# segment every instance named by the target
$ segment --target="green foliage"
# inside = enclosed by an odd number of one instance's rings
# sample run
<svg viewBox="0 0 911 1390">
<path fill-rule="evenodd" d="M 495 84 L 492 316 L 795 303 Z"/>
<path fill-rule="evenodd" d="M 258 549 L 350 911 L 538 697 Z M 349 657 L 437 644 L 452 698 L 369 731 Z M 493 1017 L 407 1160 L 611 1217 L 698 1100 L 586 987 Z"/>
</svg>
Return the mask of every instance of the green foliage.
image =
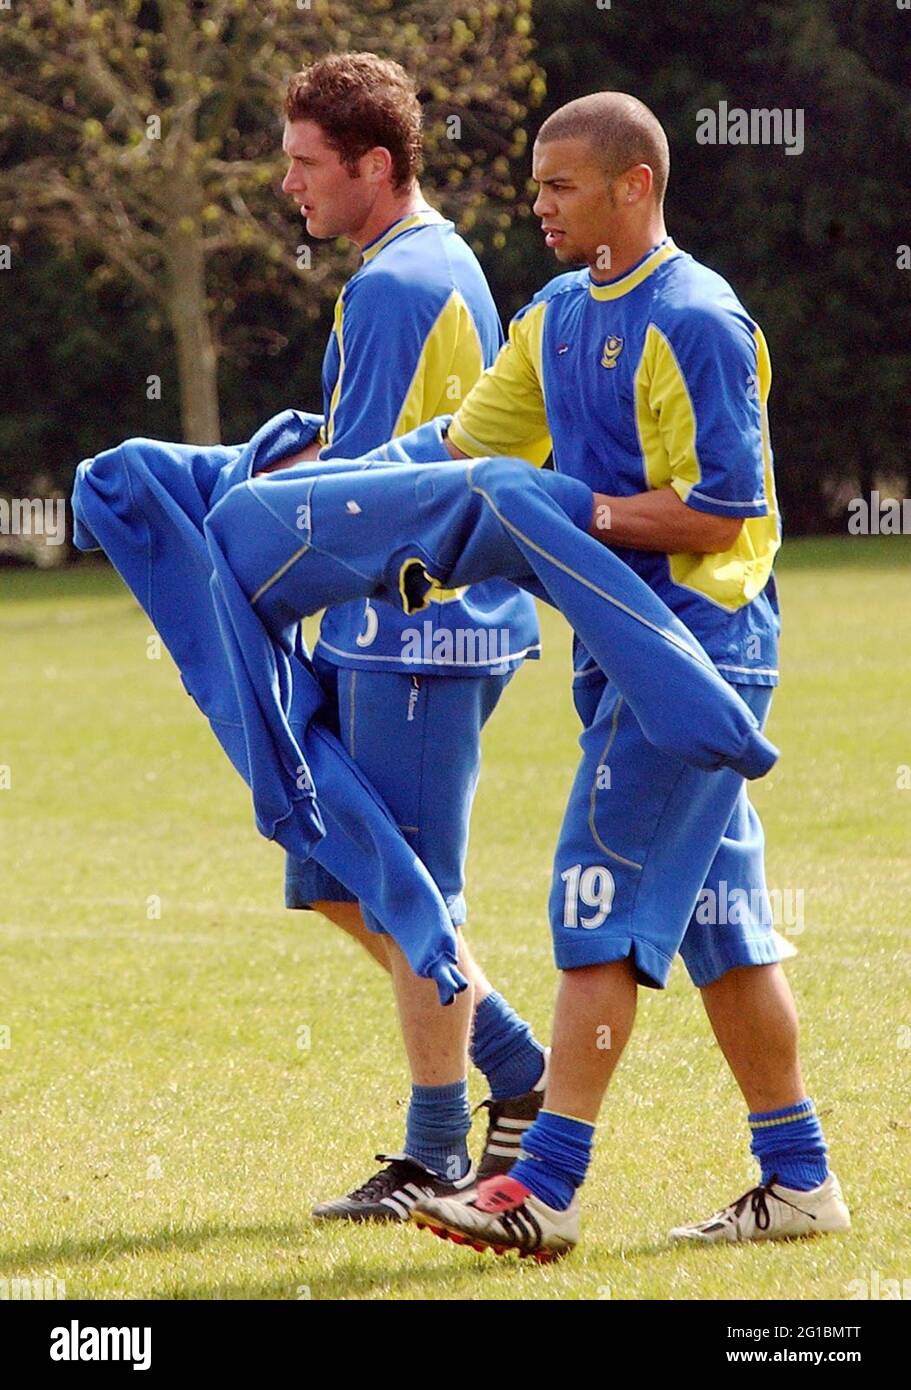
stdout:
<svg viewBox="0 0 911 1390">
<path fill-rule="evenodd" d="M 169 339 L 149 327 L 149 314 L 132 291 L 105 278 L 105 265 L 84 251 L 64 259 L 35 234 L 23 238 L 14 255 L 13 268 L 0 283 L 15 275 L 16 294 L 4 298 L 0 369 L 8 404 L 0 416 L 0 489 L 13 495 L 32 496 L 35 478 L 46 478 L 68 490 L 76 463 L 132 434 L 176 439 L 180 433 L 175 370 Z M 152 372 L 162 377 L 162 400 L 148 400 L 146 378 Z M 20 259 L 28 265 L 28 273 L 18 273 Z"/>
<path fill-rule="evenodd" d="M 651 106 L 668 130 L 672 155 L 667 227 L 677 243 L 727 276 L 770 340 L 774 379 L 770 410 L 785 524 L 795 532 L 844 527 L 837 485 L 870 490 L 874 471 L 902 475 L 911 487 L 911 453 L 908 446 L 907 382 L 911 377 L 911 272 L 896 269 L 897 247 L 911 241 L 907 220 L 911 189 L 906 64 L 909 18 L 892 4 L 850 0 L 702 0 L 697 6 L 658 0 L 646 6 L 617 1 L 606 11 L 576 0 L 549 0 L 536 6 L 537 56 L 549 76 L 545 114 L 565 101 L 602 87 L 629 90 Z M 696 141 L 697 112 L 723 100 L 731 107 L 805 110 L 805 150 L 790 157 L 780 147 L 699 145 Z"/>
<path fill-rule="evenodd" d="M 304 275 L 295 263 L 302 227 L 291 202 L 278 192 L 285 164 L 280 149 L 282 99 L 289 74 L 330 51 L 374 49 L 403 63 L 419 80 L 426 110 L 428 156 L 444 210 L 468 214 L 494 238 L 527 110 L 543 93 L 542 75 L 531 59 L 529 0 L 504 0 L 456 9 L 441 0 L 317 0 L 301 9 L 291 0 L 202 0 L 190 7 L 159 0 L 117 7 L 95 0 L 32 0 L 0 25 L 0 209 L 15 249 L 29 229 L 39 230 L 66 254 L 89 250 L 163 315 L 176 336 L 184 431 L 201 440 L 218 435 L 216 361 L 221 340 L 232 339 L 234 352 L 247 337 L 242 301 L 251 297 L 282 295 L 306 318 L 338 293 L 343 265 L 333 255 L 316 255 Z M 462 124 L 458 138 L 450 138 L 445 122 L 452 115 Z"/>
<path fill-rule="evenodd" d="M 294 11 L 302 34 L 293 59 L 345 46 L 366 47 L 400 59 L 421 78 L 428 133 L 427 191 L 478 246 L 505 319 L 558 270 L 529 214 L 530 149 L 539 121 L 563 101 L 605 86 L 631 90 L 656 109 L 673 145 L 668 227 L 678 243 L 725 274 L 768 334 L 773 358 L 772 426 L 785 524 L 791 533 L 842 527 L 845 498 L 889 475 L 911 487 L 907 383 L 911 375 L 911 271 L 896 269 L 897 246 L 910 242 L 911 179 L 904 63 L 908 15 L 876 0 L 710 0 L 684 7 L 671 0 L 601 9 L 591 0 L 443 5 L 434 0 L 341 5 L 314 0 L 312 11 Z M 223 37 L 200 28 L 193 53 L 214 87 L 194 97 L 203 184 L 200 219 L 208 251 L 209 312 L 218 347 L 224 438 L 241 439 L 267 414 L 288 404 L 315 408 L 319 401 L 319 366 L 332 298 L 354 261 L 325 242 L 313 247 L 313 271 L 303 276 L 293 264 L 301 227 L 276 195 L 279 164 L 276 113 L 288 60 L 279 38 L 293 5 L 222 4 Z M 6 210 L 16 269 L 5 277 L 0 369 L 14 385 L 12 409 L 0 425 L 5 470 L 27 467 L 39 442 L 42 460 L 65 487 L 75 457 L 135 432 L 176 433 L 176 385 L 166 315 L 126 292 L 126 274 L 83 254 L 52 271 L 50 252 L 16 258 L 30 212 L 27 201 Z M 0 154 L 13 170 L 53 156 L 74 197 L 81 197 L 93 159 L 126 169 L 157 156 L 116 103 L 82 95 L 62 58 L 32 72 L 56 103 L 59 128 L 45 109 L 10 107 L 0 123 Z M 721 101 L 740 106 L 805 110 L 805 151 L 795 158 L 774 147 L 699 145 L 696 113 Z M 143 38 L 131 54 L 119 44 L 124 80 L 147 83 L 169 130 L 177 119 L 170 95 L 183 79 L 165 71 L 158 4 L 105 9 L 102 26 L 129 25 Z M 164 401 L 146 402 L 140 385 L 153 370 L 164 375 Z M 95 7 L 54 4 L 60 36 L 71 33 L 75 14 Z M 78 219 L 67 217 L 48 229 L 62 246 L 72 246 Z M 256 17 L 262 64 L 250 64 L 244 32 Z M 454 114 L 463 121 L 460 140 L 449 139 L 446 122 Z M 100 145 L 96 127 L 73 126 L 76 113 L 105 127 Z M 140 247 L 141 257 L 160 254 L 160 238 Z M 77 424 L 78 449 L 62 438 Z M 544 103 L 538 63 L 548 73 Z M 533 17 L 535 48 L 523 31 Z"/>
</svg>

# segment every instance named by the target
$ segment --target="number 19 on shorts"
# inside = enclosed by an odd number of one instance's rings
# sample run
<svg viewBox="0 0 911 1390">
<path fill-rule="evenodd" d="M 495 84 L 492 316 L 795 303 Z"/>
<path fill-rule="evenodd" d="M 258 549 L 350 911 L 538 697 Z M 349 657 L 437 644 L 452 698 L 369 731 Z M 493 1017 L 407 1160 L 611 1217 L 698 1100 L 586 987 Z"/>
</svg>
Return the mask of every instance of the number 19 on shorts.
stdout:
<svg viewBox="0 0 911 1390">
<path fill-rule="evenodd" d="M 561 878 L 565 885 L 563 925 L 567 928 L 581 927 L 588 929 L 596 928 L 602 924 L 610 912 L 615 890 L 615 880 L 610 870 L 603 866 L 589 866 L 583 870 L 581 864 L 577 864 L 562 872 Z M 580 912 L 580 907 L 595 909 L 594 913 L 589 915 Z"/>
</svg>

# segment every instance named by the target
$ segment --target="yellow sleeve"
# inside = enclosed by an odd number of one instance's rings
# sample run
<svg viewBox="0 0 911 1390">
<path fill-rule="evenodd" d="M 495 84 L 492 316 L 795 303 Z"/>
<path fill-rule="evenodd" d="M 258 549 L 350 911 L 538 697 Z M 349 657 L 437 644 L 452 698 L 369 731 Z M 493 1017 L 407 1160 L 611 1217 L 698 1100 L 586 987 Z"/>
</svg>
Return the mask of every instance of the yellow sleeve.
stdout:
<svg viewBox="0 0 911 1390">
<path fill-rule="evenodd" d="M 397 438 L 439 415 L 452 413 L 466 397 L 470 389 L 478 381 L 483 369 L 483 352 L 477 329 L 467 305 L 458 291 L 453 290 L 424 341 L 420 356 L 390 438 Z"/>
<path fill-rule="evenodd" d="M 506 455 L 520 457 L 537 466 L 543 465 L 551 451 L 552 445 L 546 414 L 542 381 L 541 346 L 546 302 L 539 302 L 515 318 L 510 325 L 509 338 L 490 368 L 483 373 L 457 411 L 448 431 L 449 438 L 460 451 L 470 457 Z"/>
</svg>

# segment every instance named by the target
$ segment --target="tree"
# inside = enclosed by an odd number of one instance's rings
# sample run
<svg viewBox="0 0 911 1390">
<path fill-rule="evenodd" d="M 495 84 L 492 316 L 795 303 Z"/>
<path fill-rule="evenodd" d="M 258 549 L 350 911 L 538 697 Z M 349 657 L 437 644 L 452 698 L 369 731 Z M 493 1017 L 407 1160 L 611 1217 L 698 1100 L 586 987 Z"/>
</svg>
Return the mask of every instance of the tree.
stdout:
<svg viewBox="0 0 911 1390">
<path fill-rule="evenodd" d="M 418 78 L 425 107 L 428 160 L 449 212 L 501 239 L 509 218 L 503 205 L 516 193 L 510 182 L 512 160 L 523 152 L 525 107 L 543 94 L 542 76 L 530 58 L 530 0 L 479 0 L 455 16 L 447 0 L 124 0 L 113 8 L 90 0 L 30 0 L 29 9 L 0 16 L 0 122 L 5 169 L 0 178 L 0 212 L 16 237 L 36 227 L 61 248 L 89 250 L 97 259 L 95 280 L 125 280 L 171 328 L 177 357 L 184 438 L 199 443 L 219 439 L 217 372 L 221 337 L 243 297 L 281 287 L 313 319 L 323 297 L 336 293 L 338 259 L 313 257 L 299 241 L 300 226 L 281 197 L 280 109 L 288 74 L 327 52 L 367 48 L 397 60 Z"/>
<path fill-rule="evenodd" d="M 869 492 L 879 479 L 911 474 L 907 383 L 911 374 L 911 269 L 899 269 L 898 248 L 910 241 L 907 217 L 911 196 L 907 94 L 907 13 L 877 0 L 707 0 L 688 6 L 673 0 L 599 8 L 579 0 L 549 0 L 536 16 L 537 54 L 548 75 L 547 113 L 560 103 L 601 87 L 628 90 L 652 107 L 668 131 L 672 152 L 667 225 L 676 242 L 726 275 L 769 339 L 774 372 L 770 409 L 782 509 L 788 533 L 844 528 L 844 497 Z M 731 107 L 801 111 L 805 118 L 805 146 L 799 157 L 770 146 L 705 145 L 696 140 L 699 113 L 723 101 Z"/>
</svg>

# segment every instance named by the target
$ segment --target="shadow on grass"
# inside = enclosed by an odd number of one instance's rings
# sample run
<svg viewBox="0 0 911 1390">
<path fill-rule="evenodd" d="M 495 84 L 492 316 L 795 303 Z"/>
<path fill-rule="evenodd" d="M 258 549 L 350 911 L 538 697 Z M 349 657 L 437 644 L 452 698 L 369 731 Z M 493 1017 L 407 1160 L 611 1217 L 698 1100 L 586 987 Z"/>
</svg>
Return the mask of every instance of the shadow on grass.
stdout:
<svg viewBox="0 0 911 1390">
<path fill-rule="evenodd" d="M 390 1243 L 389 1259 L 378 1265 L 371 1250 L 363 1261 L 352 1257 L 308 1278 L 307 1261 L 316 1262 L 317 1252 L 309 1241 L 320 1229 L 312 1224 L 288 1221 L 241 1226 L 212 1222 L 193 1227 L 165 1228 L 143 1234 L 126 1232 L 100 1237 L 67 1237 L 0 1252 L 0 1272 L 5 1276 L 32 1277 L 35 1271 L 105 1262 L 121 1257 L 157 1253 L 179 1255 L 199 1251 L 212 1242 L 260 1242 L 263 1238 L 290 1244 L 271 1258 L 285 1268 L 273 1277 L 183 1282 L 178 1269 L 172 1278 L 152 1289 L 138 1289 L 135 1297 L 179 1301 L 330 1301 L 372 1298 L 376 1301 L 433 1297 L 433 1288 L 446 1286 L 466 1275 L 476 1282 L 475 1299 L 485 1301 L 486 1279 L 515 1278 L 517 1296 L 556 1299 L 567 1295 L 537 1281 L 543 1272 L 535 1262 L 453 1249 L 451 1262 L 438 1263 L 441 1252 L 428 1237 L 397 1247 Z M 660 1240 L 622 1249 L 623 1257 L 645 1258 L 668 1254 L 670 1242 Z M 572 1274 L 572 1258 L 550 1268 Z M 599 1255 L 619 1255 L 621 1251 L 601 1249 Z M 402 1232 L 390 1232 L 393 1243 Z M 501 1288 L 490 1299 L 503 1298 Z M 579 1268 L 580 1278 L 590 1272 Z M 452 1295 L 464 1300 L 464 1292 Z"/>
<path fill-rule="evenodd" d="M 205 1223 L 197 1227 L 167 1228 L 144 1234 L 126 1232 L 92 1237 L 67 1237 L 55 1242 L 49 1241 L 8 1252 L 0 1249 L 0 1273 L 16 1275 L 37 1266 L 43 1267 L 54 1262 L 80 1263 L 106 1259 L 112 1256 L 131 1255 L 153 1252 L 187 1252 L 200 1249 L 211 1241 L 259 1239 L 299 1240 L 301 1235 L 301 1226 L 293 1221 L 258 1225 L 236 1226 L 229 1223 Z"/>
<path fill-rule="evenodd" d="M 298 1283 L 293 1274 L 269 1280 L 245 1280 L 229 1283 L 214 1281 L 181 1287 L 178 1293 L 159 1288 L 148 1295 L 153 1298 L 175 1298 L 191 1300 L 263 1300 L 318 1301 L 359 1300 L 394 1301 L 414 1295 L 417 1299 L 434 1297 L 433 1287 L 452 1285 L 454 1280 L 466 1275 L 477 1281 L 477 1300 L 484 1301 L 485 1276 L 496 1278 L 512 1275 L 521 1285 L 522 1296 L 535 1294 L 525 1281 L 539 1276 L 540 1268 L 534 1261 L 461 1252 L 460 1263 L 421 1266 L 416 1259 L 403 1255 L 399 1262 L 390 1261 L 380 1266 L 351 1260 L 308 1282 L 303 1272 Z M 453 1301 L 465 1301 L 461 1287 L 453 1293 Z M 309 1298 L 299 1299 L 298 1288 L 309 1288 Z M 505 1297 L 500 1287 L 489 1296 L 491 1300 Z M 547 1297 L 563 1297 L 554 1290 L 545 1290 Z"/>
<path fill-rule="evenodd" d="M 478 1279 L 478 1297 L 483 1297 L 484 1277 L 487 1273 L 494 1277 L 513 1272 L 517 1278 L 533 1277 L 538 1268 L 534 1263 L 458 1251 L 462 1259 L 442 1265 L 430 1263 L 438 1253 L 427 1239 L 420 1247 L 390 1250 L 391 1259 L 379 1266 L 368 1256 L 366 1262 L 351 1258 L 308 1280 L 307 1263 L 316 1256 L 313 1247 L 305 1247 L 317 1228 L 307 1223 L 283 1222 L 237 1227 L 227 1223 L 208 1223 L 193 1227 L 166 1228 L 143 1234 L 126 1232 L 102 1237 L 70 1237 L 31 1245 L 9 1252 L 0 1250 L 0 1271 L 4 1276 L 33 1277 L 33 1272 L 153 1253 L 179 1254 L 199 1251 L 211 1242 L 257 1242 L 265 1239 L 290 1243 L 290 1248 L 271 1257 L 285 1266 L 283 1272 L 267 1279 L 255 1278 L 228 1281 L 181 1282 L 180 1274 L 150 1290 L 137 1289 L 136 1297 L 180 1301 L 278 1300 L 283 1301 L 331 1301 L 346 1298 L 400 1298 L 412 1293 L 420 1297 L 431 1286 L 449 1284 L 462 1273 Z M 427 1265 L 420 1264 L 422 1246 L 427 1245 Z"/>
</svg>

